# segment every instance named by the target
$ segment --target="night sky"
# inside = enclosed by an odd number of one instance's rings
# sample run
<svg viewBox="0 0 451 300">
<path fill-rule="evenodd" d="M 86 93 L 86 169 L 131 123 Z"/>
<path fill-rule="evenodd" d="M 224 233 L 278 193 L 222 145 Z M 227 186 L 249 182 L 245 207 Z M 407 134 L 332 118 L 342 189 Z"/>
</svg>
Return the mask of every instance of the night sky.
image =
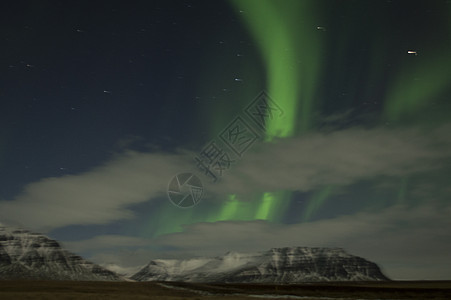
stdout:
<svg viewBox="0 0 451 300">
<path fill-rule="evenodd" d="M 378 263 L 392 279 L 451 279 L 451 47 L 451 1 L 357 0 L 284 0 L 174 1 L 17 1 L 1 3 L 0 22 L 0 222 L 41 232 L 61 241 L 65 247 L 93 261 L 122 271 L 145 264 L 151 259 L 219 255 L 229 251 L 253 251 L 286 246 L 339 247 Z M 203 199 L 192 208 L 177 208 L 167 197 L 168 182 L 179 173 L 193 173 L 203 182 Z M 210 173 L 196 161 L 212 143 L 221 149 L 224 170 Z M 224 143 L 237 123 L 249 134 L 237 139 L 241 148 L 235 153 Z M 255 109 L 260 109 L 260 123 L 251 117 Z"/>
</svg>

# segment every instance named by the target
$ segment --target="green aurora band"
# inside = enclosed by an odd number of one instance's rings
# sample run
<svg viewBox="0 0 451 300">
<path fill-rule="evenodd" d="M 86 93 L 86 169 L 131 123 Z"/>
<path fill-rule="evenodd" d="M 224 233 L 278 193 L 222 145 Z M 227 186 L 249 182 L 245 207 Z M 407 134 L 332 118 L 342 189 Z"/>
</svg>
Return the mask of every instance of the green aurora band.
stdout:
<svg viewBox="0 0 451 300">
<path fill-rule="evenodd" d="M 232 0 L 231 2 L 249 30 L 259 47 L 266 68 L 268 93 L 284 110 L 284 114 L 282 118 L 267 119 L 266 128 L 266 141 L 271 141 L 275 138 L 285 138 L 304 133 L 312 128 L 313 118 L 314 100 L 321 63 L 321 41 L 314 20 L 317 16 L 313 1 L 300 1 L 292 0 L 286 1 L 262 0 Z M 253 219 L 257 219 L 273 221 L 281 221 L 291 200 L 291 191 L 272 191 L 263 193 L 256 210 L 253 214 Z M 228 201 L 222 210 L 229 211 L 230 207 L 238 206 L 239 198 Z M 232 217 L 229 213 L 222 212 L 221 216 L 225 214 Z"/>
<path fill-rule="evenodd" d="M 449 88 L 451 84 L 451 58 L 449 53 L 439 53 L 425 58 L 420 55 L 411 58 L 418 60 L 418 63 L 402 66 L 397 77 L 393 83 L 389 88 L 385 101 L 384 112 L 388 120 L 394 122 L 398 122 L 414 118 L 415 119 L 422 110 L 429 105 Z"/>
<path fill-rule="evenodd" d="M 324 205 L 325 201 L 329 198 L 333 191 L 333 187 L 332 185 L 328 185 L 315 193 L 314 194 L 310 200 L 309 198 L 309 204 L 306 208 L 302 216 L 302 217 L 301 221 L 305 222 L 309 221 L 314 214 Z"/>
<path fill-rule="evenodd" d="M 324 15 L 322 1 L 272 0 L 229 0 L 232 6 L 257 44 L 266 73 L 266 83 L 268 94 L 284 109 L 284 118 L 267 120 L 266 142 L 275 142 L 279 139 L 303 135 L 315 128 L 315 117 L 320 108 L 318 96 L 323 66 L 327 62 L 332 70 L 333 81 L 327 83 L 333 86 L 340 85 L 356 95 L 343 100 L 349 105 L 356 99 L 362 102 L 378 91 L 383 105 L 380 115 L 381 124 L 388 121 L 398 125 L 423 117 L 424 110 L 430 102 L 446 92 L 451 85 L 451 57 L 448 50 L 449 46 L 443 44 L 434 54 L 424 55 L 420 50 L 418 56 L 408 55 L 396 63 L 396 73 L 386 74 L 383 67 L 387 60 L 389 42 L 382 39 L 384 31 L 373 34 L 367 31 L 365 35 L 370 51 L 367 57 L 361 57 L 357 60 L 358 70 L 363 70 L 367 66 L 367 82 L 363 87 L 358 85 L 361 72 L 352 72 L 345 77 L 339 75 L 343 69 L 349 69 L 346 64 L 351 49 L 355 45 L 351 42 L 355 35 L 362 35 L 358 28 L 344 28 L 338 40 L 340 44 L 333 54 L 335 60 L 329 61 L 321 54 L 325 49 L 324 32 L 317 29 Z M 176 208 L 167 201 L 161 204 L 149 220 L 144 235 L 149 236 L 148 228 L 153 228 L 152 236 L 183 231 L 183 225 L 201 222 L 264 220 L 281 223 L 291 202 L 292 191 L 272 191 L 263 193 L 257 193 L 241 200 L 239 195 L 231 195 L 223 202 L 203 201 L 201 207 L 185 210 Z M 335 186 L 327 185 L 317 189 L 308 200 L 298 219 L 301 222 L 308 222 L 317 214 L 336 190 Z M 409 184 L 409 178 L 401 178 L 399 189 L 394 198 L 398 204 L 406 204 Z M 216 137 L 224 123 L 220 119 L 227 114 L 215 116 L 210 138 Z M 425 121 L 440 122 L 450 117 L 446 115 L 439 119 L 430 118 Z M 355 3 L 344 6 L 341 11 L 351 12 Z M 251 99 L 247 94 L 240 104 L 242 109 Z M 391 30 L 388 25 L 374 30 Z M 390 78 L 389 85 L 384 85 L 386 75 Z M 361 16 L 355 16 L 360 22 L 366 22 Z M 451 16 L 447 15 L 447 21 L 451 23 Z M 357 87 L 364 93 L 357 94 Z M 261 78 L 261 74 L 255 74 L 255 78 Z M 250 82 L 253 88 L 257 85 Z"/>
<path fill-rule="evenodd" d="M 322 61 L 321 52 L 322 45 L 320 36 L 322 32 L 317 30 L 318 24 L 314 23 L 316 15 L 315 1 L 303 1 L 289 0 L 285 1 L 263 0 L 231 0 L 231 4 L 242 19 L 258 46 L 266 69 L 266 83 L 268 93 L 285 112 L 282 118 L 268 119 L 266 125 L 267 131 L 265 140 L 274 142 L 275 138 L 287 138 L 302 134 L 313 128 L 314 99 Z M 203 202 L 203 208 L 190 210 L 174 210 L 171 204 L 166 204 L 159 209 L 160 213 L 147 224 L 146 228 L 158 228 L 154 236 L 183 230 L 182 225 L 203 222 L 264 220 L 278 222 L 282 221 L 291 200 L 292 192 L 282 190 L 255 194 L 242 199 L 237 195 L 229 195 L 225 202 L 217 204 Z M 313 212 L 317 210 L 316 197 L 309 202 L 307 210 Z M 330 194 L 324 191 L 321 195 Z M 219 125 L 211 127 L 219 128 Z M 219 132 L 211 132 L 215 135 Z"/>
<path fill-rule="evenodd" d="M 312 128 L 313 120 L 312 116 L 314 99 L 322 61 L 320 53 L 322 45 L 320 32 L 315 28 L 319 25 L 314 22 L 318 15 L 315 5 L 315 1 L 305 1 L 289 0 L 285 1 L 263 0 L 232 0 L 231 2 L 249 30 L 259 47 L 267 72 L 267 89 L 269 94 L 285 111 L 283 118 L 269 120 L 267 124 L 267 140 L 276 137 L 289 137 L 298 133 L 302 133 Z"/>
</svg>

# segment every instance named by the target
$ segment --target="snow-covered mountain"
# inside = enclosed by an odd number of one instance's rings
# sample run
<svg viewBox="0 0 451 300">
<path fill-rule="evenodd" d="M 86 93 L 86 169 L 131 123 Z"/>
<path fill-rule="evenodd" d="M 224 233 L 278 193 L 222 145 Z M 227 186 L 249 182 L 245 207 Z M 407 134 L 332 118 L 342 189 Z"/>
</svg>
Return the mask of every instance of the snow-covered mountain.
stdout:
<svg viewBox="0 0 451 300">
<path fill-rule="evenodd" d="M 175 281 L 198 282 L 254 282 L 283 283 L 326 281 L 361 281 L 388 280 L 376 264 L 359 257 L 351 255 L 339 248 L 324 248 L 289 247 L 285 248 L 274 248 L 268 251 L 252 253 L 242 253 L 230 252 L 221 257 L 207 258 L 198 258 L 182 260 L 166 259 L 153 260 L 130 279 L 139 281 Z"/>
<path fill-rule="evenodd" d="M 124 277 L 126 279 L 132 281 L 128 278 L 135 274 L 142 269 L 145 265 L 129 267 L 125 267 L 112 263 L 103 263 L 105 264 L 100 264 L 100 265 L 108 270 L 109 270 L 120 276 Z"/>
<path fill-rule="evenodd" d="M 113 272 L 87 261 L 82 258 L 63 249 L 58 242 L 49 238 L 44 235 L 30 232 L 26 230 L 10 228 L 0 225 L 0 279 L 36 279 L 69 280 L 84 280 L 115 281 L 123 280 Z"/>
</svg>

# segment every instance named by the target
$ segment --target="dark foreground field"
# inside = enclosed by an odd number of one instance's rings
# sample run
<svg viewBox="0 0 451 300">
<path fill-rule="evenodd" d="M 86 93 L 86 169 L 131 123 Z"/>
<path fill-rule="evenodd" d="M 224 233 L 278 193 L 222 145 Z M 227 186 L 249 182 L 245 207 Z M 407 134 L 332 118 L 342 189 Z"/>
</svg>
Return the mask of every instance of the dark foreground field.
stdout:
<svg viewBox="0 0 451 300">
<path fill-rule="evenodd" d="M 157 282 L 146 283 L 132 282 L 96 282 L 52 281 L 0 281 L 0 299 L 145 299 L 280 299 L 411 299 L 451 299 L 451 281 L 384 282 L 336 283 L 295 284 L 287 285 L 249 284 L 200 284 Z"/>
</svg>

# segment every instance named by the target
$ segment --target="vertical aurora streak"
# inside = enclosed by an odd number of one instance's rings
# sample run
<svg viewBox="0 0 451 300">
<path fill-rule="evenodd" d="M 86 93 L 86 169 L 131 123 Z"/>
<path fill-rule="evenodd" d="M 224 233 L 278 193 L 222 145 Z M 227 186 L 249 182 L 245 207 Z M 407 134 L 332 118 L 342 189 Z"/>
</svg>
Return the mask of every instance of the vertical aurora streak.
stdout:
<svg viewBox="0 0 451 300">
<path fill-rule="evenodd" d="M 275 142 L 279 139 L 300 136 L 318 128 L 315 118 L 321 107 L 319 99 L 333 108 L 353 108 L 365 102 L 383 103 L 381 111 L 377 111 L 381 123 L 388 121 L 402 125 L 404 121 L 421 117 L 423 109 L 450 86 L 451 71 L 451 61 L 447 52 L 439 50 L 427 55 L 420 51 L 418 56 L 407 55 L 407 48 L 404 57 L 396 61 L 390 61 L 390 41 L 385 41 L 386 30 L 392 30 L 385 26 L 369 29 L 365 27 L 353 27 L 355 23 L 376 22 L 379 15 L 385 12 L 376 5 L 381 10 L 368 21 L 366 15 L 354 14 L 355 4 L 343 5 L 339 12 L 347 17 L 341 27 L 327 29 L 327 33 L 316 27 L 326 25 L 321 23 L 328 12 L 322 5 L 322 1 L 270 0 L 230 0 L 231 5 L 254 41 L 259 52 L 264 71 L 252 67 L 257 64 L 255 56 L 245 66 L 246 81 L 240 96 L 231 102 L 204 103 L 199 112 L 208 119 L 208 139 L 214 138 L 224 127 L 255 95 L 248 95 L 259 88 L 263 74 L 265 78 L 265 88 L 270 96 L 284 111 L 283 118 L 267 119 L 266 142 Z M 184 230 L 180 225 L 201 222 L 265 220 L 282 223 L 290 203 L 292 192 L 277 190 L 254 194 L 243 199 L 238 195 L 230 194 L 223 202 L 204 203 L 193 211 L 179 210 L 169 207 L 161 207 L 162 216 L 150 221 L 149 226 L 161 228 L 154 235 Z M 333 195 L 335 190 L 333 186 L 326 185 L 314 191 L 303 210 L 297 218 L 304 223 L 310 221 Z M 211 94 L 229 79 L 220 76 L 211 78 L 212 72 L 208 72 L 208 78 L 202 78 L 202 88 Z M 409 179 L 403 179 L 396 197 L 398 203 L 405 203 Z M 330 89 L 330 95 L 320 90 L 320 83 Z M 346 97 L 340 98 L 337 105 L 336 93 L 346 92 Z M 323 73 L 323 67 L 327 63 L 328 73 Z M 393 68 L 386 68 L 387 63 L 393 63 Z M 367 9 L 367 4 L 361 4 L 361 8 Z M 327 49 L 328 58 L 323 55 Z M 211 53 L 212 60 L 217 58 Z M 332 8 L 329 13 L 334 13 Z"/>
<path fill-rule="evenodd" d="M 270 219 L 270 215 L 272 211 L 271 209 L 274 205 L 276 202 L 276 198 L 278 197 L 275 197 L 274 193 L 272 193 L 266 192 L 265 194 L 264 192 L 262 199 L 261 198 L 261 203 L 255 216 L 255 219 L 259 219 L 264 220 Z"/>
<path fill-rule="evenodd" d="M 401 180 L 400 187 L 398 191 L 397 200 L 397 204 L 405 204 L 407 199 L 406 198 L 407 193 L 408 189 L 408 178 L 406 177 Z"/>
<path fill-rule="evenodd" d="M 321 41 L 319 33 L 313 20 L 317 17 L 313 1 L 295 1 L 291 0 L 285 1 L 263 0 L 232 0 L 231 2 L 242 18 L 259 47 L 267 72 L 267 85 L 269 94 L 285 111 L 284 118 L 269 120 L 267 124 L 267 140 L 276 137 L 288 137 L 305 132 L 312 127 L 313 121 L 314 98 L 321 66 Z"/>
<path fill-rule="evenodd" d="M 260 200 L 258 208 L 255 214 L 254 219 L 266 220 L 277 221 L 281 219 L 287 208 L 290 202 L 291 198 L 291 191 L 277 191 L 273 192 L 268 192 L 264 193 Z"/>
<path fill-rule="evenodd" d="M 451 46 L 449 38 L 451 28 L 447 31 L 437 31 L 441 34 L 436 36 L 427 43 L 416 41 L 412 45 L 418 45 L 419 49 L 405 49 L 405 56 L 400 62 L 396 73 L 386 93 L 384 108 L 384 117 L 389 120 L 397 123 L 416 122 L 421 119 L 425 118 L 425 110 L 433 105 L 448 91 L 451 84 L 451 56 L 449 55 Z M 444 4 L 439 8 L 442 13 L 436 16 L 433 26 L 441 28 L 447 25 L 451 25 L 451 10 L 449 4 Z M 449 113 L 439 118 L 435 115 L 431 118 L 426 118 L 427 123 L 438 123 L 449 120 Z M 419 51 L 416 55 L 408 54 L 409 50 Z M 429 32 L 428 35 L 424 34 L 423 39 L 432 36 Z M 418 31 L 422 28 L 415 24 Z"/>
<path fill-rule="evenodd" d="M 269 94 L 285 111 L 283 118 L 267 119 L 266 141 L 270 141 L 276 138 L 285 138 L 304 133 L 312 127 L 313 104 L 321 62 L 319 53 L 321 48 L 320 40 L 313 20 L 316 16 L 313 1 L 286 1 L 282 2 L 270 0 L 233 0 L 232 3 L 242 18 L 259 47 L 266 68 L 267 84 Z M 274 221 L 282 218 L 291 197 L 291 192 L 287 191 L 263 192 L 254 218 Z"/>
<path fill-rule="evenodd" d="M 309 203 L 306 208 L 302 216 L 302 221 L 306 222 L 310 220 L 313 215 L 322 207 L 324 203 L 331 194 L 333 191 L 333 186 L 329 185 L 321 189 L 317 192 L 309 199 Z"/>
<path fill-rule="evenodd" d="M 391 121 L 402 121 L 414 117 L 422 112 L 423 108 L 432 103 L 434 99 L 446 90 L 451 85 L 451 60 L 448 54 L 439 54 L 431 56 L 422 59 L 421 54 L 417 57 L 412 57 L 412 59 L 419 59 L 418 63 L 404 66 L 399 72 L 391 87 L 389 89 L 385 101 L 384 111 L 387 118 Z"/>
</svg>

